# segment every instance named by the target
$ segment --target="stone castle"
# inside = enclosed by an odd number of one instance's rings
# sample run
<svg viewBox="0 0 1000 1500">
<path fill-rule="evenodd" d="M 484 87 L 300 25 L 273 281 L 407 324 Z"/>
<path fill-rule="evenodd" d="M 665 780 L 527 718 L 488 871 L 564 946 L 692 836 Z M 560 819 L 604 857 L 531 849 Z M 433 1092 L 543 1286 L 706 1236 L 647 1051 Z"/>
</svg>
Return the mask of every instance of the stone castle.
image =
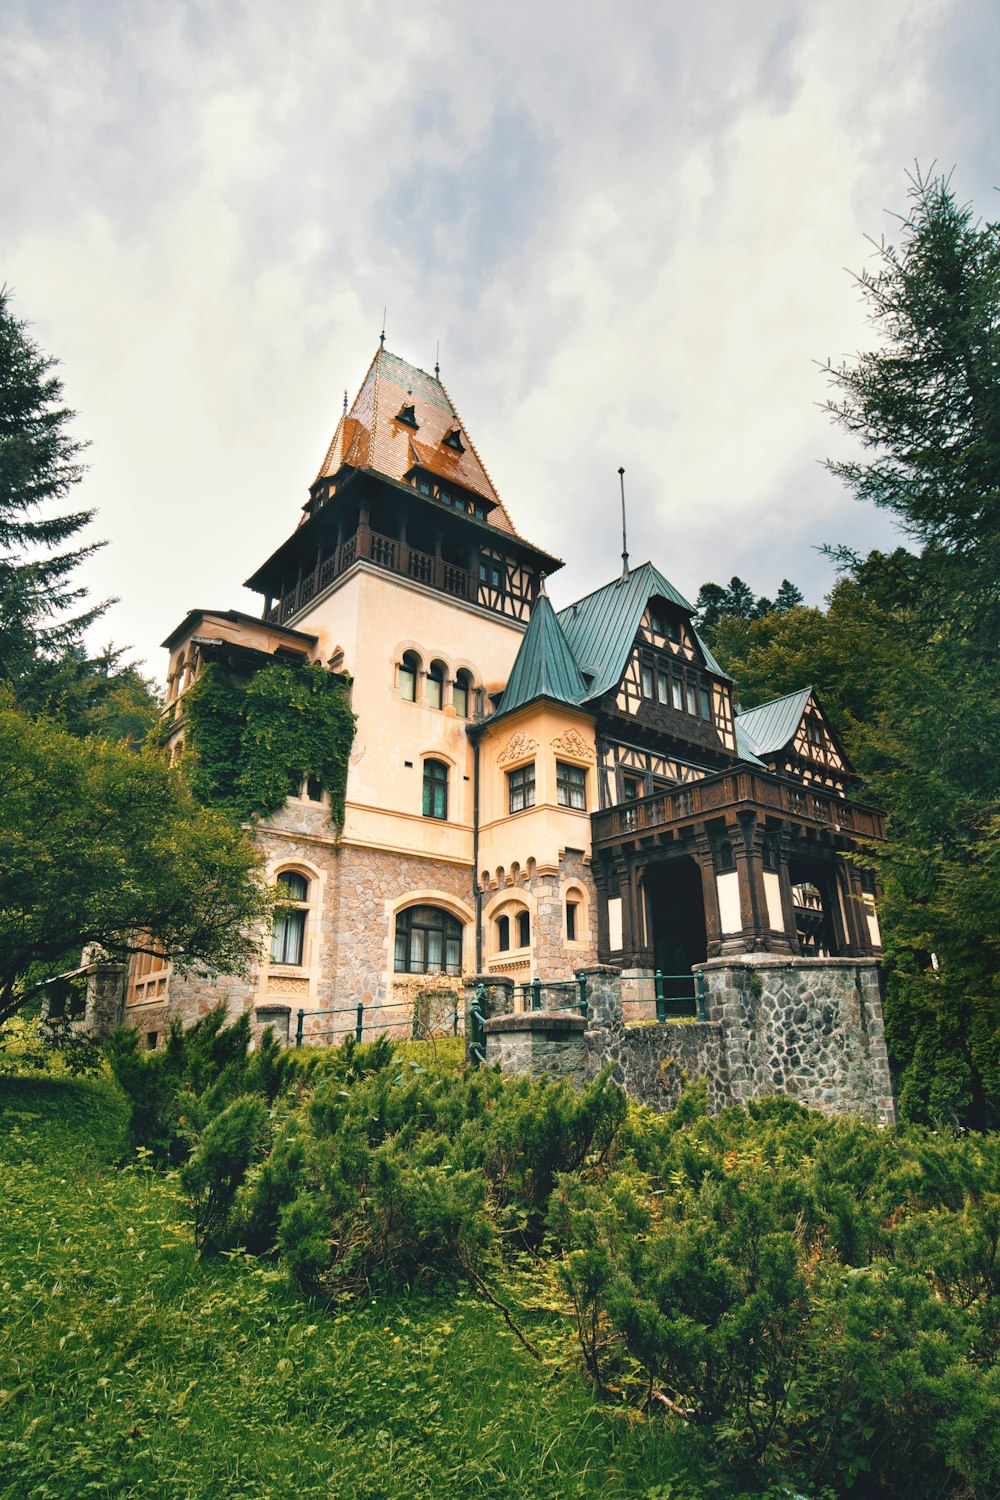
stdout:
<svg viewBox="0 0 1000 1500">
<path fill-rule="evenodd" d="M 608 1055 L 632 1091 L 650 1097 L 670 1068 L 709 1074 L 716 1102 L 784 1089 L 824 1108 L 857 1108 L 883 1119 L 892 1116 L 878 990 L 879 933 L 873 881 L 851 861 L 858 841 L 882 836 L 881 815 L 857 799 L 858 781 L 815 695 L 808 689 L 740 714 L 731 681 L 698 635 L 692 606 L 651 562 L 629 569 L 558 613 L 547 598 L 544 579 L 563 565 L 518 533 L 443 383 L 380 346 L 350 410 L 344 410 L 294 529 L 246 583 L 261 596 L 261 614 L 193 609 L 170 635 L 165 719 L 169 754 L 178 754 L 187 731 L 185 697 L 207 662 L 243 681 L 268 662 L 318 663 L 349 678 L 356 723 L 342 823 L 331 822 L 328 790 L 311 776 L 255 831 L 282 904 L 254 971 L 245 978 L 183 975 L 148 953 L 133 959 L 122 1002 L 125 1017 L 155 1047 L 174 1015 L 191 1021 L 220 999 L 289 1039 L 327 1040 L 360 1004 L 366 1032 L 396 1026 L 416 993 L 459 994 L 468 975 L 480 976 L 490 997 L 489 1047 L 510 1066 L 525 1066 L 543 1023 L 520 1018 L 516 987 L 537 977 L 549 985 L 591 970 L 599 994 L 570 1071 Z M 653 985 L 679 1008 L 700 973 L 706 1021 L 631 1032 L 625 1017 L 652 1015 Z"/>
</svg>

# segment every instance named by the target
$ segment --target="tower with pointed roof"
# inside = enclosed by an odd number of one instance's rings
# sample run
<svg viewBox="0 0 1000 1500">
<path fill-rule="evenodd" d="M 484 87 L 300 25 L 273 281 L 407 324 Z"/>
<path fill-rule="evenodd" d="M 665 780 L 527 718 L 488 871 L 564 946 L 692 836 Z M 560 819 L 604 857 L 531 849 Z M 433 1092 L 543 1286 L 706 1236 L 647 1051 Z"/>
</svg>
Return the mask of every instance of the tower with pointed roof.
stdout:
<svg viewBox="0 0 1000 1500">
<path fill-rule="evenodd" d="M 340 418 L 294 528 L 247 582 L 261 597 L 261 615 L 194 609 L 171 634 L 166 719 L 173 752 L 184 742 L 186 692 L 207 661 L 244 681 L 269 661 L 318 663 L 349 678 L 356 721 L 342 824 L 331 824 L 328 793 L 311 777 L 254 830 L 282 899 L 278 921 L 250 978 L 204 981 L 145 956 L 131 973 L 126 1014 L 148 1037 L 162 1035 L 172 1014 L 192 1018 L 218 997 L 289 1034 L 298 1015 L 307 1040 L 340 1035 L 362 1005 L 366 1032 L 412 1025 L 414 997 L 454 996 L 471 971 L 513 981 L 565 981 L 596 961 L 639 975 L 680 974 L 739 956 L 871 958 L 880 946 L 871 885 L 850 860 L 856 838 L 880 835 L 879 815 L 854 799 L 857 778 L 811 690 L 739 714 L 733 684 L 698 633 L 692 605 L 652 563 L 640 564 L 556 613 L 543 580 L 563 564 L 518 532 L 444 384 L 379 345 L 353 402 Z"/>
</svg>

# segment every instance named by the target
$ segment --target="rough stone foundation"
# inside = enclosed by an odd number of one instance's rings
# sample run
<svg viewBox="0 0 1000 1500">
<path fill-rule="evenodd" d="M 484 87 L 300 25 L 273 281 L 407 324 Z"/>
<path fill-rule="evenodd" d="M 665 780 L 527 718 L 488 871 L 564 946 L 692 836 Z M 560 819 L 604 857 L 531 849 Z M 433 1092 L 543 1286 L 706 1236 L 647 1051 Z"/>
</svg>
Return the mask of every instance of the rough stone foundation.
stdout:
<svg viewBox="0 0 1000 1500">
<path fill-rule="evenodd" d="M 610 1062 L 614 1080 L 635 1100 L 660 1111 L 673 1108 L 685 1081 L 706 1077 L 710 1111 L 770 1095 L 786 1095 L 824 1113 L 855 1113 L 884 1125 L 895 1121 L 895 1109 L 884 1038 L 878 966 L 873 962 L 831 959 L 799 959 L 756 954 L 738 962 L 723 958 L 705 963 L 707 1021 L 627 1025 L 622 1010 L 629 990 L 619 971 L 603 966 L 587 969 L 588 1020 L 546 1011 L 488 1021 L 486 1057 L 509 1072 L 550 1070 L 575 1080 L 592 1078 Z"/>
</svg>

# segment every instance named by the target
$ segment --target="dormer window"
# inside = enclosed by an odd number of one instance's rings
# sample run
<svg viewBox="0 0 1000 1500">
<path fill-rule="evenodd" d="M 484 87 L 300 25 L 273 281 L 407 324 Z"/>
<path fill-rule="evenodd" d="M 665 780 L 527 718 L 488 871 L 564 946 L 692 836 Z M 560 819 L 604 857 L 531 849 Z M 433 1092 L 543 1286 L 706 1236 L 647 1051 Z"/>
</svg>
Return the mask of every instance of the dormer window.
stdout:
<svg viewBox="0 0 1000 1500">
<path fill-rule="evenodd" d="M 418 423 L 416 419 L 414 405 L 408 402 L 404 402 L 396 416 L 396 421 L 409 427 L 414 430 L 418 430 Z"/>
<path fill-rule="evenodd" d="M 458 453 L 464 453 L 465 448 L 462 442 L 461 431 L 456 425 L 447 432 L 442 441 L 443 445 Z"/>
</svg>

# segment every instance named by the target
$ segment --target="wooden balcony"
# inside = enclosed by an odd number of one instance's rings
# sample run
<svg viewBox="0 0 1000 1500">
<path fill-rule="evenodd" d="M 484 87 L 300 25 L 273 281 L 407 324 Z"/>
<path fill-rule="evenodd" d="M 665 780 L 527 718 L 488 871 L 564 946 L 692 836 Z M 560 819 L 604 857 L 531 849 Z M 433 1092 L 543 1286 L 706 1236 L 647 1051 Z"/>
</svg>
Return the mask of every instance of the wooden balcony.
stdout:
<svg viewBox="0 0 1000 1500">
<path fill-rule="evenodd" d="M 719 818 L 730 821 L 740 812 L 749 811 L 773 818 L 862 839 L 881 839 L 886 836 L 882 812 L 866 805 L 847 801 L 829 792 L 743 767 L 736 770 L 718 773 L 677 788 L 630 801 L 592 815 L 592 835 L 595 849 L 628 843 L 641 842 L 670 827 L 675 830 Z"/>
<path fill-rule="evenodd" d="M 364 559 L 392 573 L 417 581 L 453 597 L 464 599 L 473 597 L 471 572 L 439 557 L 419 551 L 398 539 L 382 535 L 363 525 L 339 546 L 333 554 L 319 563 L 312 573 L 305 576 L 266 611 L 263 618 L 268 622 L 282 624 L 296 615 L 358 559 Z"/>
</svg>

